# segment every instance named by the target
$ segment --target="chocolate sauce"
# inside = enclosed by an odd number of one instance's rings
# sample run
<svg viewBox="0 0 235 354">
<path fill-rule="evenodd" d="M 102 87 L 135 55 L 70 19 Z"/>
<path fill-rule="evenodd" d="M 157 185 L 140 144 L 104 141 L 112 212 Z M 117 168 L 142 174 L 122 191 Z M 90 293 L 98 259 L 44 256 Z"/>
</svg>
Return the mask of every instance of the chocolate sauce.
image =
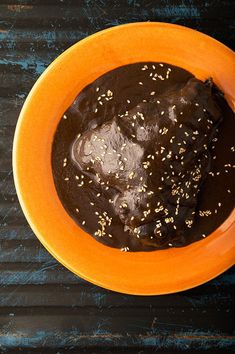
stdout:
<svg viewBox="0 0 235 354">
<path fill-rule="evenodd" d="M 223 97 L 210 79 L 204 83 L 183 69 L 163 63 L 151 63 L 147 62 L 127 65 L 108 72 L 83 89 L 63 116 L 57 128 L 52 148 L 52 167 L 55 184 L 60 200 L 69 214 L 78 224 L 99 241 L 109 246 L 118 248 L 124 251 L 143 251 L 182 246 L 206 237 L 226 219 L 234 207 L 235 155 L 235 125 L 234 114 Z"/>
</svg>

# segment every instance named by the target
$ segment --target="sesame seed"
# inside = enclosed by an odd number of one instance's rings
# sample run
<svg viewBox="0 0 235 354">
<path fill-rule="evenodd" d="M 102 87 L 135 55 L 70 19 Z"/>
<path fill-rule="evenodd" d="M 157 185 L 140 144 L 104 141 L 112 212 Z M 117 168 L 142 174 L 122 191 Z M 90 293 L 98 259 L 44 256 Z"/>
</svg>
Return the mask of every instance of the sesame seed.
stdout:
<svg viewBox="0 0 235 354">
<path fill-rule="evenodd" d="M 163 81 L 164 80 L 166 80 L 161 76 L 163 75 L 157 75 L 159 79 Z"/>
<path fill-rule="evenodd" d="M 139 85 L 143 85 L 143 82 L 139 82 Z"/>
<path fill-rule="evenodd" d="M 77 213 L 79 213 L 79 209 L 77 208 L 75 209 Z"/>
<path fill-rule="evenodd" d="M 149 161 L 145 161 L 142 163 L 144 168 L 146 169 L 150 166 L 150 162 Z"/>
<path fill-rule="evenodd" d="M 149 94 L 151 95 L 155 95 L 155 91 L 153 91 Z"/>
<path fill-rule="evenodd" d="M 85 225 L 86 222 L 84 221 L 86 220 L 82 221 L 82 225 Z"/>
<path fill-rule="evenodd" d="M 187 150 L 181 147 L 179 151 L 179 154 L 181 154 L 185 152 Z"/>
<path fill-rule="evenodd" d="M 143 70 L 147 70 L 149 68 L 147 67 L 149 66 L 145 65 L 140 69 Z"/>
<path fill-rule="evenodd" d="M 98 112 L 98 108 L 96 108 L 95 111 L 96 114 Z"/>
<path fill-rule="evenodd" d="M 200 214 L 198 215 L 202 217 L 211 215 L 211 211 L 209 210 L 201 211 L 200 209 L 199 213 Z"/>
<path fill-rule="evenodd" d="M 67 117 L 64 113 L 63 118 L 63 119 L 67 119 Z"/>
<path fill-rule="evenodd" d="M 126 252 L 129 251 L 129 247 L 124 247 L 120 249 L 122 252 Z"/>
<path fill-rule="evenodd" d="M 174 218 L 172 217 L 168 218 L 166 218 L 164 219 L 165 223 L 174 223 Z"/>
</svg>

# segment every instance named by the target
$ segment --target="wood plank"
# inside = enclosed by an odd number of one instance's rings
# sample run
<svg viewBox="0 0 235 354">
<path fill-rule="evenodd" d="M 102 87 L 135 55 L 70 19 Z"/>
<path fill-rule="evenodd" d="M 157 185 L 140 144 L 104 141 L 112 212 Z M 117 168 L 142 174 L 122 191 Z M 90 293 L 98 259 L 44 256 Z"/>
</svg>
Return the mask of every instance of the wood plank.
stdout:
<svg viewBox="0 0 235 354">
<path fill-rule="evenodd" d="M 89 27 L 87 22 L 89 17 L 96 18 L 101 18 L 104 14 L 102 3 L 94 2 L 92 7 L 87 3 L 83 1 L 77 3 L 71 2 L 68 8 L 67 3 L 51 1 L 52 3 L 48 2 L 44 3 L 39 1 L 36 6 L 32 5 L 7 5 L 2 4 L 0 7 L 0 11 L 4 20 L 9 21 L 11 20 L 13 14 L 17 14 L 17 18 L 28 21 L 42 19 L 42 24 L 48 27 L 50 23 L 59 19 L 69 22 L 68 17 L 72 17 L 74 21 L 71 25 L 73 26 L 77 24 L 84 27 Z M 156 11 L 159 16 L 166 18 L 169 17 L 198 18 L 200 19 L 204 17 L 208 19 L 218 17 L 218 11 L 223 5 L 223 18 L 233 18 L 233 15 L 230 10 L 231 3 L 228 1 L 207 1 L 206 7 L 202 1 L 201 3 L 196 0 L 192 0 L 188 3 L 183 2 L 180 0 L 176 0 L 172 3 L 160 2 L 157 5 L 150 1 L 141 6 L 138 2 L 131 3 L 121 1 L 114 3 L 116 14 L 118 18 L 127 11 L 128 8 L 131 8 L 133 12 L 133 16 L 137 15 L 142 16 L 148 12 L 149 16 Z M 105 12 L 105 19 L 108 20 L 108 18 L 113 16 L 112 10 L 109 12 Z M 73 16 L 77 13 L 80 16 Z"/>
<path fill-rule="evenodd" d="M 57 41 L 58 43 L 61 39 L 64 43 L 66 37 L 66 43 L 75 43 L 89 34 L 87 31 L 82 31 L 78 29 L 74 28 L 73 30 L 68 31 L 61 29 L 58 31 L 54 31 L 42 29 L 39 28 L 35 29 L 31 32 L 30 29 L 26 32 L 24 28 L 22 29 L 15 27 L 13 31 L 3 30 L 5 31 L 0 32 L 0 40 L 4 42 L 5 41 L 15 41 L 16 39 L 20 42 L 29 42 L 36 41 L 40 41 L 45 43 L 49 46 L 51 42 Z"/>
<path fill-rule="evenodd" d="M 35 51 L 30 53 L 21 49 L 19 54 L 19 50 L 12 49 L 9 53 L 9 49 L 5 50 L 1 49 L 3 58 L 0 59 L 1 86 L 5 87 L 9 87 L 13 86 L 12 81 L 21 76 L 21 85 L 23 84 L 27 86 L 27 80 L 30 80 L 32 82 L 36 80 L 36 79 L 45 69 L 59 54 L 54 51 L 49 51 L 41 53 L 41 51 Z M 20 84 L 16 80 L 15 83 Z M 15 79 L 14 78 L 14 74 L 16 75 Z"/>
<path fill-rule="evenodd" d="M 75 285 L 83 284 L 90 285 L 86 281 L 76 276 L 71 272 L 66 269 L 61 265 L 53 258 L 48 261 L 35 263 L 36 262 L 28 263 L 5 263 L 0 265 L 0 286 L 9 286 L 36 285 L 43 285 L 41 290 L 43 291 L 44 286 L 52 284 L 63 284 L 67 287 L 71 284 L 77 284 Z"/>
<path fill-rule="evenodd" d="M 20 112 L 22 106 L 26 97 L 24 94 L 22 98 L 18 97 L 18 93 L 14 96 L 16 97 L 6 98 L 0 97 L 0 127 L 7 126 L 15 126 L 18 119 L 18 116 Z M 1 180 L 1 175 L 0 178 Z"/>
<path fill-rule="evenodd" d="M 23 261 L 13 262 L 5 262 L 0 265 L 0 285 L 7 285 L 5 286 L 32 284 L 32 285 L 43 284 L 71 284 L 86 283 L 85 281 L 75 276 L 61 265 L 53 258 L 49 259 L 51 260 L 39 262 L 33 261 L 28 263 Z M 185 295 L 195 296 L 195 303 L 201 304 L 202 300 L 200 296 L 204 295 L 205 299 L 215 292 L 219 297 L 222 293 L 230 294 L 228 293 L 234 294 L 235 278 L 235 268 L 229 270 L 207 283 L 188 292 L 180 293 Z M 137 296 L 134 302 L 138 300 Z M 178 297 L 178 293 L 174 296 Z M 213 297 L 217 297 L 214 294 Z"/>
<path fill-rule="evenodd" d="M 138 12 L 135 20 L 129 20 L 124 17 L 117 19 L 110 18 L 105 20 L 101 17 L 98 21 L 92 18 L 93 24 L 90 22 L 90 30 L 84 31 L 82 27 L 79 31 L 79 27 L 75 26 L 69 30 L 63 30 L 62 23 L 58 31 L 45 30 L 41 28 L 36 30 L 32 28 L 27 28 L 27 32 L 24 27 L 21 29 L 16 27 L 13 31 L 8 31 L 11 25 L 7 25 L 0 32 L 1 47 L 10 49 L 14 48 L 16 39 L 18 43 L 24 43 L 25 49 L 31 42 L 31 48 L 45 48 L 54 50 L 58 50 L 58 48 L 63 48 L 63 50 L 90 34 L 106 28 L 130 22 L 136 22 L 145 20 Z M 220 18 L 218 16 L 213 19 L 209 19 L 205 22 L 197 18 L 182 17 L 168 18 L 164 19 L 167 22 L 171 22 L 193 28 L 203 32 L 212 36 L 226 44 L 234 48 L 234 24 L 230 19 Z M 146 21 L 163 21 L 162 17 L 156 13 L 151 17 L 153 18 L 146 17 Z M 39 43 L 32 47 L 32 39 Z M 223 26 L 223 31 L 218 31 L 218 27 L 219 25 Z"/>
<path fill-rule="evenodd" d="M 78 345 L 73 346 L 69 346 L 62 348 L 53 348 L 44 346 L 39 348 L 21 348 L 19 347 L 15 350 L 11 350 L 11 354 L 18 354 L 23 352 L 25 354 L 86 354 L 152 354 L 157 352 L 159 354 L 171 354 L 176 353 L 180 354 L 184 353 L 197 354 L 231 354 L 229 347 L 225 348 L 224 346 L 220 346 L 220 350 L 218 347 L 214 349 L 205 351 L 200 349 L 196 350 L 191 349 L 188 352 L 186 348 L 184 351 L 172 349 L 168 350 L 164 349 L 158 349 L 154 346 L 149 345 L 144 347 L 142 346 L 135 346 L 129 347 L 124 345 L 116 347 L 107 346 L 103 347 L 97 346 L 81 347 Z"/>
<path fill-rule="evenodd" d="M 46 262 L 52 260 L 53 258 L 36 238 L 32 240 L 31 239 L 23 240 L 2 240 L 0 245 L 1 247 L 0 258 L 0 262 L 29 262 L 29 263 L 34 262 Z"/>
<path fill-rule="evenodd" d="M 140 335 L 155 333 L 160 333 L 167 330 L 170 335 L 170 333 L 185 332 L 186 337 L 188 332 L 197 337 L 204 335 L 212 336 L 217 335 L 217 339 L 221 336 L 228 336 L 234 339 L 232 322 L 230 314 L 225 312 L 223 323 L 223 328 L 221 331 L 221 318 L 220 311 L 209 309 L 203 313 L 200 309 L 192 309 L 194 308 L 185 309 L 182 316 L 182 309 L 149 308 L 141 307 L 137 312 L 135 308 L 109 308 L 101 309 L 90 306 L 86 307 L 55 307 L 45 308 L 43 307 L 17 308 L 8 307 L 0 308 L 0 328 L 4 329 L 5 324 L 11 322 L 10 325 L 17 332 L 19 331 L 31 333 L 38 328 L 44 328 L 45 331 L 76 328 L 78 333 L 86 333 L 91 335 L 95 332 L 100 333 L 109 333 L 109 327 L 112 323 L 112 332 L 125 335 L 138 333 Z M 195 328 L 205 328 L 202 332 L 196 333 Z M 36 319 L 32 323 L 32 317 Z M 209 323 L 213 318 L 213 324 Z M 128 317 L 132 321 L 127 321 Z"/>
<path fill-rule="evenodd" d="M 38 68 L 39 62 L 35 57 L 36 64 L 26 71 L 18 74 L 14 72 L 17 65 L 19 65 L 19 71 L 20 69 L 20 59 L 14 60 L 8 59 L 16 64 L 10 66 L 14 69 L 11 73 L 8 65 L 8 73 L 2 73 L 0 76 L 1 79 L 0 96 L 5 97 L 10 95 L 13 97 L 20 92 L 25 92 L 26 95 L 31 89 L 35 82 L 39 78 L 39 74 L 43 72 L 52 60 L 42 63 L 42 67 Z M 5 65 L 1 65 L 1 58 L 0 60 L 0 71 L 5 71 Z M 15 80 L 15 85 L 11 85 L 13 80 Z"/>
<path fill-rule="evenodd" d="M 0 335 L 0 340 L 3 346 L 15 347 L 23 343 L 23 347 L 34 347 L 41 344 L 43 339 L 44 346 L 55 347 L 59 341 L 61 347 L 68 345 L 75 345 L 84 346 L 97 345 L 104 346 L 111 345 L 115 347 L 122 345 L 135 346 L 155 346 L 156 349 L 188 349 L 197 347 L 198 349 L 207 348 L 228 349 L 233 347 L 235 337 L 231 333 L 231 316 L 224 314 L 224 327 L 222 331 L 220 330 L 221 324 L 221 318 L 220 313 L 210 309 L 203 315 L 197 310 L 190 310 L 185 314 L 189 317 L 182 317 L 181 309 L 176 309 L 174 313 L 163 309 L 148 309 L 142 308 L 137 311 L 134 309 L 113 309 L 98 310 L 91 307 L 80 308 L 47 308 L 46 314 L 41 314 L 46 310 L 42 308 L 24 308 L 14 309 L 5 307 L 4 309 L 0 309 L 0 326 L 1 330 Z M 205 330 L 197 331 L 202 325 Z M 110 326 L 112 327 L 112 333 L 109 332 Z M 213 320 L 213 325 L 211 326 L 210 320 Z"/>
<path fill-rule="evenodd" d="M 1 204 L 0 207 L 0 227 L 2 227 L 0 233 L 4 232 L 4 227 L 13 225 L 18 226 L 26 226 L 27 222 L 21 209 L 20 205 L 17 203 L 14 204 L 8 203 L 5 205 Z"/>
<path fill-rule="evenodd" d="M 13 225 L 7 226 L 9 225 L 5 225 L 1 227 L 0 232 L 0 240 L 18 240 L 33 239 L 36 237 L 31 229 L 28 225 L 23 226 L 17 225 Z"/>
<path fill-rule="evenodd" d="M 235 287 L 233 292 L 223 289 L 219 291 L 214 287 L 204 285 L 201 289 L 193 290 L 175 295 L 170 294 L 165 296 L 141 296 L 137 297 L 129 295 L 124 295 L 109 291 L 83 281 L 71 273 L 64 271 L 64 277 L 61 277 L 63 271 L 58 271 L 57 264 L 52 264 L 41 268 L 40 272 L 36 272 L 28 263 L 28 272 L 25 271 L 24 284 L 8 285 L 0 288 L 0 307 L 65 307 L 84 307 L 91 306 L 104 309 L 109 308 L 147 308 L 148 310 L 157 309 L 165 309 L 176 316 L 175 321 L 177 322 L 176 309 L 181 313 L 178 315 L 186 321 L 188 317 L 187 312 L 191 312 L 195 310 L 198 311 L 197 317 L 202 316 L 209 310 L 216 309 L 217 312 L 223 311 L 229 314 L 235 302 L 232 295 L 235 295 Z M 52 283 L 45 285 L 48 274 Z M 37 286 L 31 283 L 37 278 Z M 205 295 L 203 289 L 208 289 Z M 63 279 L 63 284 L 58 283 Z M 15 272 L 15 278 L 19 274 Z M 52 278 L 51 273 L 56 278 Z M 41 284 L 39 283 L 40 278 Z"/>
<path fill-rule="evenodd" d="M 0 171 L 0 205 L 2 205 L 6 203 L 15 203 L 17 200 L 15 188 L 13 178 L 12 171 L 10 171 L 6 173 L 1 173 Z M 0 234 L 1 236 L 1 231 Z"/>
</svg>

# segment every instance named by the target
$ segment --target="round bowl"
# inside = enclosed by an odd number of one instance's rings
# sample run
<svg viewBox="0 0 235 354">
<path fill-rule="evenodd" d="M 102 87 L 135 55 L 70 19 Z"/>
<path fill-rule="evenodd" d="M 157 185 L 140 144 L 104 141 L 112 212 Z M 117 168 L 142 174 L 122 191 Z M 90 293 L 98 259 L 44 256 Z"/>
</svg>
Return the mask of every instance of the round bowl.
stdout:
<svg viewBox="0 0 235 354">
<path fill-rule="evenodd" d="M 164 23 L 152 23 L 148 22 L 123 25 L 99 32 L 75 44 L 56 59 L 41 76 L 34 86 L 25 102 L 19 118 L 15 134 L 13 152 L 13 164 L 15 184 L 22 209 L 33 231 L 49 252 L 68 269 L 83 278 L 102 287 L 129 294 L 150 295 L 173 293 L 194 287 L 213 278 L 233 265 L 235 258 L 235 210 L 221 226 L 208 237 L 183 248 L 146 252 L 129 253 L 105 246 L 98 242 L 91 236 L 78 227 L 62 206 L 54 186 L 51 164 L 51 150 L 54 132 L 62 115 L 83 88 L 102 74 L 119 66 L 140 61 L 160 61 L 179 66 L 191 72 L 198 78 L 203 80 L 211 76 L 215 83 L 224 93 L 231 107 L 235 110 L 235 54 L 221 43 L 199 32 L 181 26 Z"/>
</svg>

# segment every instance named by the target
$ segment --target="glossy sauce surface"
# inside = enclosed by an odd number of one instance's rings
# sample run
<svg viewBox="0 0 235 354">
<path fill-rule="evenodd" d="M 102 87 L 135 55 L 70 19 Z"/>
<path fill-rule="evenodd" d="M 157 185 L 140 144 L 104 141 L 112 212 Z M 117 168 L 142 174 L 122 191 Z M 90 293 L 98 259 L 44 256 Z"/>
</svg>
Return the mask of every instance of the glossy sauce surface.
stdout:
<svg viewBox="0 0 235 354">
<path fill-rule="evenodd" d="M 185 70 L 163 63 L 138 63 L 118 68 L 102 76 L 82 90 L 60 121 L 54 139 L 52 153 L 52 165 L 55 185 L 62 204 L 76 222 L 99 241 L 125 251 L 139 251 L 186 245 L 208 235 L 226 219 L 234 205 L 234 182 L 235 178 L 234 143 L 234 115 L 223 98 L 210 81 L 204 84 Z"/>
</svg>

